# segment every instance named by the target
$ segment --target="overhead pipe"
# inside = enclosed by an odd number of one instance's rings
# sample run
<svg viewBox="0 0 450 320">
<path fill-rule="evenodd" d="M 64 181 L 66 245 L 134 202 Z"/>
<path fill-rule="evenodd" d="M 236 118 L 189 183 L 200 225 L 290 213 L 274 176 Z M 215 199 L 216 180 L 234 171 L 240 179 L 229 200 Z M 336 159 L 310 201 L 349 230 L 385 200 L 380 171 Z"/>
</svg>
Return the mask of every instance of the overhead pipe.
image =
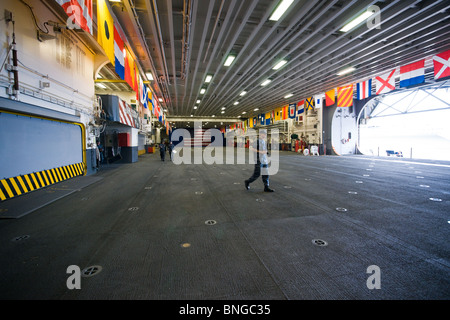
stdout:
<svg viewBox="0 0 450 320">
<path fill-rule="evenodd" d="M 16 45 L 15 38 L 15 28 L 14 30 L 15 22 L 13 21 L 12 20 L 13 28 L 12 51 L 13 67 L 12 69 L 14 78 L 13 92 L 13 96 L 14 95 L 16 100 L 18 99 L 19 89 L 18 69 L 18 62 Z"/>
<path fill-rule="evenodd" d="M 181 80 L 185 80 L 188 68 L 190 49 L 190 42 L 189 38 L 191 33 L 192 9 L 192 0 L 183 0 L 183 32 L 182 47 L 181 70 Z"/>
<path fill-rule="evenodd" d="M 160 45 L 163 62 L 164 71 L 166 75 L 166 81 L 168 80 L 170 86 L 170 79 L 168 70 L 167 65 L 167 61 L 165 55 L 164 49 L 164 45 L 161 30 L 161 24 L 159 20 L 158 10 L 157 7 L 156 0 L 153 0 L 153 8 L 154 18 L 156 22 L 156 26 L 158 37 L 158 38 Z"/>
<path fill-rule="evenodd" d="M 203 64 L 206 60 L 206 58 L 214 36 L 216 27 L 217 27 L 218 22 L 220 18 L 221 13 L 223 8 L 224 2 L 224 0 L 222 0 L 214 25 L 214 27 L 211 35 L 210 40 L 207 47 L 203 61 Z"/>
</svg>

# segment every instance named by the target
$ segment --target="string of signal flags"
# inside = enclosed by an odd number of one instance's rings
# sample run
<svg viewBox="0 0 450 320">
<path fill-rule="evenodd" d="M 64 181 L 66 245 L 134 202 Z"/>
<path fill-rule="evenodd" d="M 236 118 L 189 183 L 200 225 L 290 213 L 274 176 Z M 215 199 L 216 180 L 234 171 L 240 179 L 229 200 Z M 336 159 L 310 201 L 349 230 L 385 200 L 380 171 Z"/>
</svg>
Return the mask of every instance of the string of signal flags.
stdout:
<svg viewBox="0 0 450 320">
<path fill-rule="evenodd" d="M 251 128 L 258 124 L 265 125 L 269 125 L 279 120 L 294 119 L 302 114 L 306 110 L 317 108 L 324 106 L 331 106 L 337 103 L 337 107 L 349 107 L 353 106 L 354 92 L 356 88 L 356 100 L 362 100 L 371 97 L 373 92 L 377 95 L 387 93 L 396 89 L 395 79 L 399 70 L 400 80 L 398 84 L 399 88 L 406 88 L 420 84 L 425 82 L 425 58 L 424 59 L 393 69 L 374 78 L 353 84 L 344 85 L 330 90 L 304 99 L 297 103 L 292 103 L 286 106 L 261 114 L 246 121 L 240 122 L 226 128 L 226 131 L 230 130 Z M 450 50 L 432 56 L 434 72 L 434 79 L 439 80 L 450 77 Z"/>
</svg>

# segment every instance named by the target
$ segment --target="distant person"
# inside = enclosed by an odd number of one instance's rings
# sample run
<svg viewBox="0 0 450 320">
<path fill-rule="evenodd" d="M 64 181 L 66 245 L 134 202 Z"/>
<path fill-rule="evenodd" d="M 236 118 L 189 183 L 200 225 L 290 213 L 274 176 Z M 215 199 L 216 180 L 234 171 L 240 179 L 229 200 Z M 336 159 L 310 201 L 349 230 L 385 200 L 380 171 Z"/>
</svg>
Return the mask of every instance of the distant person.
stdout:
<svg viewBox="0 0 450 320">
<path fill-rule="evenodd" d="M 97 140 L 96 157 L 97 163 L 97 169 L 98 169 L 100 164 L 103 163 L 103 154 L 104 150 L 102 145 L 101 144 L 99 140 Z"/>
<path fill-rule="evenodd" d="M 166 146 L 162 141 L 159 146 L 160 152 L 161 161 L 165 161 Z"/>
<path fill-rule="evenodd" d="M 274 192 L 274 190 L 269 187 L 268 162 L 267 154 L 268 152 L 266 138 L 267 136 L 265 131 L 260 131 L 259 136 L 252 146 L 249 146 L 250 151 L 255 153 L 256 157 L 256 163 L 254 169 L 253 175 L 247 180 L 245 180 L 245 187 L 248 191 L 250 188 L 250 183 L 254 182 L 261 174 L 261 167 L 263 170 L 262 179 L 264 186 L 264 192 Z"/>
<path fill-rule="evenodd" d="M 174 147 L 173 143 L 172 142 L 171 140 L 168 146 L 168 150 L 170 157 L 171 162 L 172 160 L 172 154 Z"/>
</svg>

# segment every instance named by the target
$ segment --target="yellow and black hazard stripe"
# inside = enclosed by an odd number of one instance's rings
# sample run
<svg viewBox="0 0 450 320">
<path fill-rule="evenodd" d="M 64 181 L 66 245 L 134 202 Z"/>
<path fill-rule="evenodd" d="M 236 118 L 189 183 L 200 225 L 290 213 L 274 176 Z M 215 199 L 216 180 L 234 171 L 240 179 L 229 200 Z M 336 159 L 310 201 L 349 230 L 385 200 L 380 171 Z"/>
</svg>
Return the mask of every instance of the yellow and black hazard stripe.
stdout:
<svg viewBox="0 0 450 320">
<path fill-rule="evenodd" d="M 0 180 L 0 199 L 2 201 L 42 188 L 77 176 L 84 175 L 84 163 L 74 164 L 27 174 L 9 178 Z"/>
</svg>

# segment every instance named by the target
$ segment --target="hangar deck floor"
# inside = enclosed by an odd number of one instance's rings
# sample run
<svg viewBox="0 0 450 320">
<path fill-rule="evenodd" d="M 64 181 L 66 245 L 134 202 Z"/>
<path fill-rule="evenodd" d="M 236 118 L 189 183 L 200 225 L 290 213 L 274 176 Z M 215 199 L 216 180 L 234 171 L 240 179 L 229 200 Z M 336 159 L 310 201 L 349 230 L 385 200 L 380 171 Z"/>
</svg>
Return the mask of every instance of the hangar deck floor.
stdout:
<svg viewBox="0 0 450 320">
<path fill-rule="evenodd" d="M 264 193 L 261 180 L 255 181 L 247 192 L 243 182 L 251 175 L 253 166 L 248 164 L 226 165 L 176 165 L 167 161 L 162 162 L 157 154 L 143 154 L 136 163 L 105 167 L 93 176 L 79 177 L 54 187 L 36 191 L 1 203 L 1 214 L 25 207 L 26 213 L 15 219 L 0 219 L 0 299 L 185 299 L 189 300 L 242 299 L 342 299 L 346 300 L 399 299 L 450 299 L 450 246 L 449 242 L 450 214 L 450 163 L 393 158 L 372 158 L 361 156 L 302 156 L 288 152 L 280 152 L 278 173 L 269 179 L 276 193 Z M 69 290 L 66 284 L 70 274 L 65 272 L 71 264 L 81 268 L 100 265 L 101 271 L 90 277 L 81 277 L 81 289 Z M 368 289 L 368 266 L 379 266 L 381 289 Z M 59 199 L 51 202 L 46 199 L 49 195 Z M 63 196 L 56 196 L 60 190 L 67 191 Z M 30 205 L 39 209 L 30 210 Z"/>
</svg>

